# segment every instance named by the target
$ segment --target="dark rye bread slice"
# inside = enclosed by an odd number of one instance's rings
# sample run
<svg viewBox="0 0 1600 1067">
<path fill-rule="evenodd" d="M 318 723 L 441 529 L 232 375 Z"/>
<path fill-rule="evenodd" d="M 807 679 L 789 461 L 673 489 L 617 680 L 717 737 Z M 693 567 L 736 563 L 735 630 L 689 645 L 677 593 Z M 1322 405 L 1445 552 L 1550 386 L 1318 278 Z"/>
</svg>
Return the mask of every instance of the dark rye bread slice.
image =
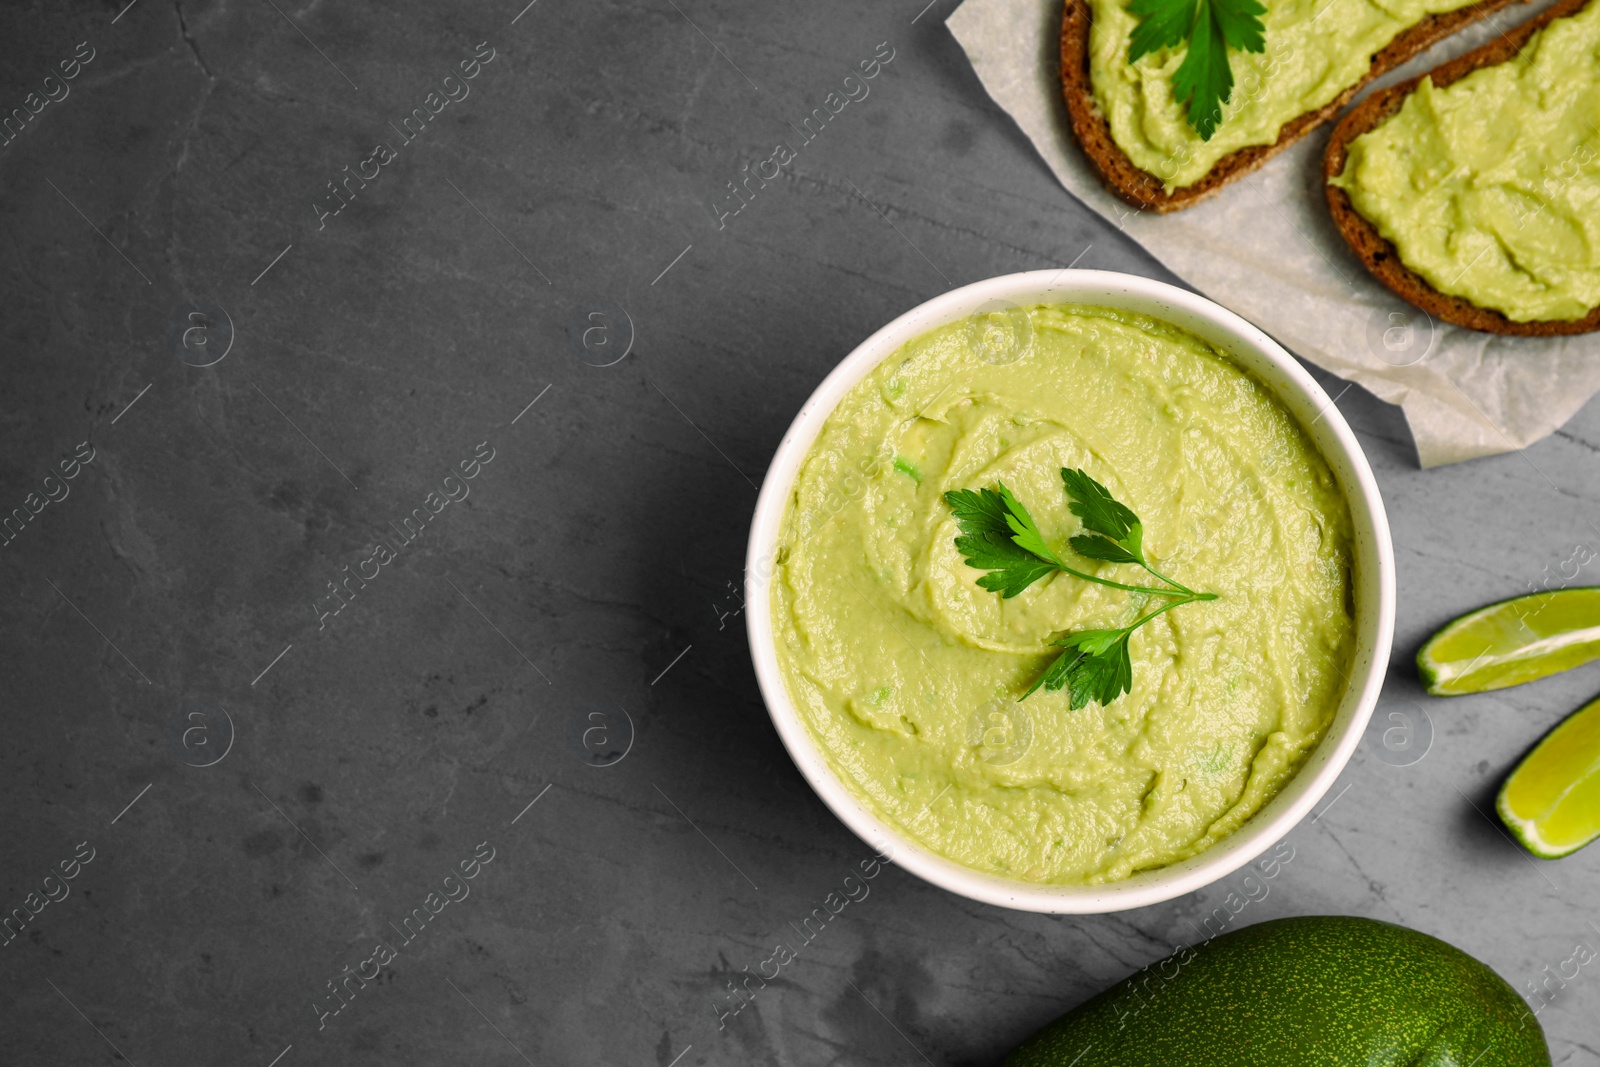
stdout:
<svg viewBox="0 0 1600 1067">
<path fill-rule="evenodd" d="M 1337 228 L 1370 273 L 1400 297 L 1437 318 L 1469 329 L 1509 335 L 1530 336 L 1568 335 L 1600 330 L 1600 307 L 1577 320 L 1515 322 L 1497 311 L 1481 308 L 1461 298 L 1441 293 L 1423 278 L 1403 265 L 1393 245 L 1367 220 L 1355 210 L 1345 190 L 1326 183 L 1328 203 Z M 1324 158 L 1323 173 L 1325 181 L 1343 172 L 1349 143 L 1396 113 L 1423 77 L 1431 77 L 1436 88 L 1447 86 L 1475 70 L 1513 59 L 1534 33 L 1556 19 L 1578 13 L 1590 0 L 1562 0 L 1535 17 L 1477 49 L 1420 76 L 1373 93 L 1341 120 L 1332 133 Z"/>
<path fill-rule="evenodd" d="M 1368 73 L 1326 106 L 1300 115 L 1283 126 L 1277 141 L 1271 145 L 1244 147 L 1222 158 L 1198 181 L 1167 194 L 1160 179 L 1138 168 L 1113 141 L 1107 122 L 1094 99 L 1090 75 L 1090 10 L 1087 0 L 1066 0 L 1061 35 L 1061 75 L 1065 100 L 1073 130 L 1090 162 L 1110 190 L 1135 207 L 1165 213 L 1181 209 L 1215 194 L 1223 185 L 1252 171 L 1333 116 L 1365 85 L 1400 65 L 1438 41 L 1512 3 L 1528 0 L 1485 0 L 1451 12 L 1427 17 L 1398 34 L 1387 46 L 1372 56 Z"/>
</svg>

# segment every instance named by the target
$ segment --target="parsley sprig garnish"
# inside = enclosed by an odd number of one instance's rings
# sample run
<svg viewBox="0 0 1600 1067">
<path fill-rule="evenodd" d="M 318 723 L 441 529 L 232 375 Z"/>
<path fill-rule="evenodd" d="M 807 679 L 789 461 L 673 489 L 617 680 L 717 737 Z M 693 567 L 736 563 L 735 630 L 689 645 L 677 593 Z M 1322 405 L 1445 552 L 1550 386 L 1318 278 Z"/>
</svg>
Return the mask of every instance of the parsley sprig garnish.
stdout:
<svg viewBox="0 0 1600 1067">
<path fill-rule="evenodd" d="M 1132 0 L 1127 10 L 1141 20 L 1131 35 L 1128 63 L 1136 62 L 1143 55 L 1189 42 L 1187 51 L 1173 78 L 1172 87 L 1176 101 L 1187 104 L 1187 120 L 1204 140 L 1209 140 L 1222 119 L 1222 105 L 1230 100 L 1234 80 L 1226 49 L 1230 47 L 1260 54 L 1264 49 L 1264 27 L 1261 17 L 1267 9 L 1257 0 Z"/>
<path fill-rule="evenodd" d="M 1158 586 L 1126 584 L 1069 567 L 1048 545 L 1029 512 L 1002 483 L 991 489 L 946 491 L 945 499 L 962 534 L 953 541 L 968 565 L 986 572 L 976 584 L 1009 599 L 1045 576 L 1059 571 L 1090 582 L 1141 594 L 1170 598 L 1168 603 L 1123 628 L 1071 631 L 1050 642 L 1064 650 L 1020 699 L 1025 699 L 1042 686 L 1049 692 L 1069 688 L 1073 710 L 1092 702 L 1107 705 L 1131 689 L 1132 673 L 1128 642 L 1133 632 L 1157 616 L 1188 603 L 1217 599 L 1214 593 L 1196 592 L 1153 569 L 1142 551 L 1142 525 L 1138 517 L 1082 469 L 1060 469 L 1071 512 L 1081 520 L 1085 532 L 1068 538 L 1071 549 L 1081 557 L 1109 563 L 1137 565 L 1165 584 Z"/>
</svg>

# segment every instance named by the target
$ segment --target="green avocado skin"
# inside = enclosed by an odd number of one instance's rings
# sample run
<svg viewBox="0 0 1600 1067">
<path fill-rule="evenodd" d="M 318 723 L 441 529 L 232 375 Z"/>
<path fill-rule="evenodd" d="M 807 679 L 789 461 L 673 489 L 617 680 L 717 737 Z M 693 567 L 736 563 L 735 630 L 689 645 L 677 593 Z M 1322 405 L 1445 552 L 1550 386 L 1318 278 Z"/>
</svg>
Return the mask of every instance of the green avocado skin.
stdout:
<svg viewBox="0 0 1600 1067">
<path fill-rule="evenodd" d="M 1355 917 L 1321 916 L 1273 920 L 1227 933 L 1148 967 L 1072 1011 L 1033 1036 L 1007 1058 L 1003 1067 L 1464 1067 L 1549 1067 L 1551 1060 L 1541 1027 L 1511 987 L 1487 966 L 1443 941 L 1393 924 Z"/>
</svg>

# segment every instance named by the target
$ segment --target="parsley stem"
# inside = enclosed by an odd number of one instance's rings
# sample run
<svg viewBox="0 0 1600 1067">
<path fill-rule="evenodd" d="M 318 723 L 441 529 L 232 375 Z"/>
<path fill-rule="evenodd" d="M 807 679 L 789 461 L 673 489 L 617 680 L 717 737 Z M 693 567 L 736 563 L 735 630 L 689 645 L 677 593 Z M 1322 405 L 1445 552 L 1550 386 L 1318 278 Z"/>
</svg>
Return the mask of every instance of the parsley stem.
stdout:
<svg viewBox="0 0 1600 1067">
<path fill-rule="evenodd" d="M 1172 601 L 1144 616 L 1126 628 L 1124 632 L 1130 633 L 1139 628 L 1159 615 L 1176 607 L 1192 602 L 1190 599 Z"/>
<path fill-rule="evenodd" d="M 1196 594 L 1189 590 L 1180 588 L 1164 589 L 1155 587 L 1126 584 L 1094 576 L 1077 570 L 1057 561 L 1056 565 L 1061 571 L 1088 581 L 1128 591 L 1160 596 L 1196 598 Z M 1215 594 L 1205 594 L 1203 598 L 1214 599 Z M 1190 602 L 1183 599 L 1182 603 Z"/>
<path fill-rule="evenodd" d="M 1193 590 L 1172 579 L 1157 571 L 1142 560 L 1140 560 L 1140 566 L 1159 579 L 1167 583 L 1174 588 L 1181 591 L 1186 594 L 1195 595 Z M 1210 598 L 1214 598 L 1214 593 Z"/>
<path fill-rule="evenodd" d="M 1129 634 L 1157 616 L 1180 606 L 1197 601 L 1218 599 L 1215 593 L 1191 593 L 1184 599 L 1174 600 L 1153 611 L 1122 630 L 1124 634 Z"/>
</svg>

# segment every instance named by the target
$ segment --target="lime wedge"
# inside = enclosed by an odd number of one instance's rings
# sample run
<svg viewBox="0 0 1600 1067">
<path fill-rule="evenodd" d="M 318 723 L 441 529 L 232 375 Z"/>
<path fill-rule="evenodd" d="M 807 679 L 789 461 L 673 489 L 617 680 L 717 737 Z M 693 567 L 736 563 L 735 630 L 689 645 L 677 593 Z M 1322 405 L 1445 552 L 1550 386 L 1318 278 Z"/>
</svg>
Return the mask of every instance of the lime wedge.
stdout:
<svg viewBox="0 0 1600 1067">
<path fill-rule="evenodd" d="M 1455 619 L 1434 635 L 1417 653 L 1417 667 L 1428 692 L 1433 695 L 1456 695 L 1494 690 L 1533 681 L 1600 658 L 1600 586 L 1584 586 L 1532 594 L 1495 603 Z"/>
<path fill-rule="evenodd" d="M 1562 857 L 1600 837 L 1600 698 L 1565 719 L 1534 748 L 1503 784 L 1495 804 L 1504 823 L 1536 857 L 1551 859 Z"/>
</svg>

